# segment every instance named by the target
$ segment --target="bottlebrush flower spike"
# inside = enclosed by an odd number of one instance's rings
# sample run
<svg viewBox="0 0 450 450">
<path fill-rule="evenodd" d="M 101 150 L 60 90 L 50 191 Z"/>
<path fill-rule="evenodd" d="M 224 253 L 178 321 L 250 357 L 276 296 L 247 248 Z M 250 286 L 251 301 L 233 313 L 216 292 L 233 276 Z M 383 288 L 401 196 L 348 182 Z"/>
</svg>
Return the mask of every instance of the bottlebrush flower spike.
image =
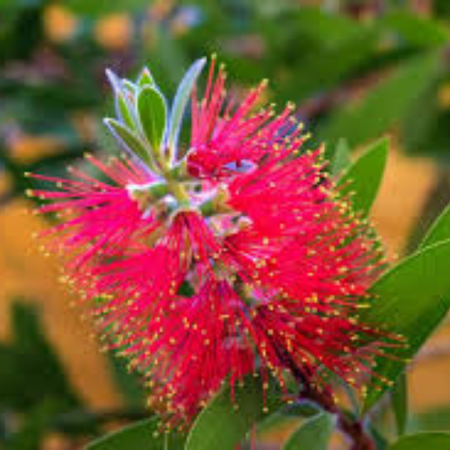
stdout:
<svg viewBox="0 0 450 450">
<path fill-rule="evenodd" d="M 168 424 L 187 423 L 227 379 L 233 385 L 252 372 L 260 372 L 265 380 L 272 373 L 282 386 L 286 375 L 293 371 L 318 389 L 329 389 L 322 376 L 326 368 L 356 386 L 365 375 L 373 375 L 371 360 L 390 344 L 389 339 L 358 320 L 358 309 L 370 302 L 368 288 L 383 268 L 382 252 L 369 225 L 354 215 L 329 176 L 322 149 L 302 150 L 305 139 L 289 105 L 278 117 L 271 108 L 258 109 L 266 82 L 250 92 L 236 107 L 227 97 L 223 67 L 216 76 L 213 59 L 205 93 L 199 101 L 193 92 L 191 144 L 186 156 L 173 160 L 179 153 L 163 139 L 159 148 L 153 148 L 143 132 L 141 113 L 152 127 L 162 126 L 157 135 L 170 135 L 170 122 L 153 117 L 139 96 L 148 85 L 163 99 L 151 76 L 142 76 L 137 84 L 113 77 L 120 118 L 112 129 L 132 157 L 104 164 L 90 155 L 87 159 L 110 181 L 98 181 L 80 168 L 72 169 L 74 180 L 34 176 L 57 184 L 59 191 L 36 189 L 33 194 L 49 202 L 41 212 L 61 212 L 63 222 L 49 229 L 53 244 L 65 253 L 68 276 L 87 300 L 107 346 L 129 359 L 131 366 L 147 380 L 152 408 L 162 411 Z M 186 85 L 190 90 L 202 64 L 197 63 Z"/>
</svg>

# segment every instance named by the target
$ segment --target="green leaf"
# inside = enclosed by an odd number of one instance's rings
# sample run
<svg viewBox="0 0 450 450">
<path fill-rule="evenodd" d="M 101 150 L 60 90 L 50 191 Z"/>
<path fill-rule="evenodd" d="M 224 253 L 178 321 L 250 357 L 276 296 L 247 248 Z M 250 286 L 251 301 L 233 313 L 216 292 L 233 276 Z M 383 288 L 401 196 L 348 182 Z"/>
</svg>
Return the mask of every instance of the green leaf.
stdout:
<svg viewBox="0 0 450 450">
<path fill-rule="evenodd" d="M 430 3 L 432 3 L 432 7 L 434 15 L 444 18 L 448 20 L 450 17 L 450 5 L 448 1 L 446 0 L 434 0 Z"/>
<path fill-rule="evenodd" d="M 36 403 L 21 419 L 19 427 L 14 433 L 7 435 L 6 441 L 1 448 L 4 450 L 36 450 L 43 448 L 42 440 L 49 431 L 50 425 L 54 419 L 55 415 L 61 412 L 59 405 L 50 400 L 42 398 L 40 402 Z"/>
<path fill-rule="evenodd" d="M 405 436 L 400 439 L 395 443 L 389 447 L 389 450 L 450 450 L 450 434 L 444 433 L 419 433 L 413 435 Z"/>
<path fill-rule="evenodd" d="M 442 57 L 441 52 L 432 52 L 423 56 L 423 55 L 405 63 L 397 69 L 395 73 L 385 79 L 376 87 L 370 90 L 366 96 L 355 104 L 338 109 L 320 129 L 318 134 L 321 139 L 333 145 L 342 137 L 346 138 L 351 148 L 364 142 L 377 137 L 404 117 L 420 95 L 426 89 L 433 83 L 440 69 Z"/>
<path fill-rule="evenodd" d="M 375 428 L 372 423 L 372 426 L 369 425 L 369 427 L 370 433 L 375 444 L 377 450 L 387 450 L 389 445 L 388 441 L 384 435 L 382 435 L 380 431 L 376 428 Z"/>
<path fill-rule="evenodd" d="M 85 447 L 85 450 L 178 450 L 182 448 L 183 440 L 181 436 L 159 432 L 159 423 L 157 418 L 151 418 L 133 424 L 129 426 L 125 427 L 118 431 L 107 435 L 91 443 Z"/>
<path fill-rule="evenodd" d="M 142 88 L 146 86 L 154 87 L 157 85 L 156 84 L 152 75 L 150 71 L 146 66 L 142 71 L 138 81 L 138 85 Z"/>
<path fill-rule="evenodd" d="M 336 148 L 334 152 L 332 161 L 330 167 L 330 174 L 335 178 L 341 175 L 344 170 L 347 169 L 351 162 L 350 156 L 351 152 L 346 140 L 342 138 L 338 142 Z"/>
<path fill-rule="evenodd" d="M 433 224 L 429 229 L 423 240 L 420 244 L 419 248 L 424 248 L 444 240 L 450 239 L 450 204 L 436 220 Z"/>
<path fill-rule="evenodd" d="M 408 429 L 412 431 L 435 431 L 450 430 L 450 407 L 446 406 L 440 406 L 435 409 L 424 411 L 418 414 L 412 415 L 410 423 Z"/>
<path fill-rule="evenodd" d="M 181 128 L 182 122 L 188 102 L 196 81 L 203 68 L 206 63 L 206 58 L 202 58 L 193 63 L 184 76 L 178 87 L 171 109 L 167 141 L 167 145 L 172 156 L 176 156 L 175 153 Z"/>
<path fill-rule="evenodd" d="M 322 45 L 335 47 L 337 43 L 348 40 L 360 34 L 363 27 L 360 22 L 346 15 L 333 13 L 322 7 L 309 7 L 303 4 L 302 7 L 292 11 L 295 21 L 294 23 L 302 33 L 314 41 L 319 41 Z"/>
<path fill-rule="evenodd" d="M 57 403 L 61 410 L 80 406 L 81 402 L 70 383 L 62 365 L 57 355 L 46 336 L 36 308 L 22 301 L 17 301 L 13 304 L 11 314 L 13 339 L 9 345 L 0 344 L 0 405 L 23 411 L 29 410 L 43 399 Z"/>
<path fill-rule="evenodd" d="M 450 240 L 433 245 L 406 258 L 379 278 L 370 289 L 374 296 L 371 306 L 359 317 L 362 322 L 402 336 L 406 339 L 407 344 L 385 351 L 393 357 L 377 357 L 374 371 L 393 383 L 405 369 L 406 364 L 414 357 L 422 345 L 433 332 L 446 314 L 450 305 L 450 278 L 448 274 L 448 267 L 450 263 Z M 389 387 L 387 383 L 373 377 L 368 384 L 364 407 L 365 412 L 371 408 L 380 397 Z"/>
<path fill-rule="evenodd" d="M 167 112 L 166 101 L 160 92 L 155 88 L 148 86 L 144 86 L 139 92 L 137 100 L 137 106 L 140 124 L 143 132 L 148 141 L 152 146 L 155 151 L 159 151 L 161 146 L 166 126 L 167 118 Z"/>
<path fill-rule="evenodd" d="M 344 195 L 349 195 L 355 211 L 361 212 L 366 216 L 369 212 L 378 192 L 384 171 L 386 163 L 388 147 L 388 139 L 383 138 L 370 146 L 348 169 L 339 181 L 340 192 Z"/>
<path fill-rule="evenodd" d="M 131 106 L 126 98 L 122 92 L 116 92 L 116 106 L 117 112 L 119 117 L 126 126 L 131 129 L 135 129 L 136 126 L 133 114 L 131 108 Z"/>
<path fill-rule="evenodd" d="M 406 427 L 408 419 L 408 401 L 407 382 L 407 378 L 406 373 L 403 372 L 398 378 L 394 387 L 392 391 L 392 398 L 391 400 L 397 428 L 397 434 L 400 436 L 404 434 Z"/>
<path fill-rule="evenodd" d="M 131 105 L 127 93 L 127 89 L 123 79 L 122 81 L 111 69 L 106 69 L 105 73 L 114 91 L 115 97 L 115 101 L 116 113 L 118 117 L 124 124 L 124 125 L 133 130 L 136 128 L 135 120 Z"/>
<path fill-rule="evenodd" d="M 123 399 L 127 406 L 132 407 L 143 407 L 145 402 L 145 391 L 143 387 L 143 384 L 136 373 L 131 373 L 127 368 L 123 359 L 113 354 L 109 354 L 108 363 L 111 372 L 112 378 Z"/>
<path fill-rule="evenodd" d="M 262 383 L 260 378 L 248 377 L 242 387 L 236 385 L 234 404 L 231 398 L 231 388 L 228 386 L 220 391 L 200 413 L 192 427 L 187 439 L 185 450 L 233 450 L 245 437 L 250 428 L 268 414 L 263 410 L 264 402 Z M 278 400 L 272 397 L 269 390 L 266 401 L 268 410 L 275 409 L 279 404 Z"/>
<path fill-rule="evenodd" d="M 335 45 L 324 46 L 318 52 L 314 52 L 305 57 L 301 62 L 301 70 L 296 71 L 295 75 L 292 80 L 292 86 L 295 87 L 296 98 L 299 100 L 305 99 L 325 90 L 333 88 L 350 75 L 360 66 L 362 62 L 369 59 L 373 54 L 378 38 L 378 30 L 367 28 L 361 28 L 350 37 L 344 40 L 340 40 L 336 42 L 332 41 Z"/>
<path fill-rule="evenodd" d="M 112 1 L 108 0 L 66 0 L 65 5 L 76 13 L 83 15 L 96 17 L 118 12 L 129 12 L 143 10 L 152 2 L 148 0 L 116 0 Z"/>
<path fill-rule="evenodd" d="M 407 152 L 414 155 L 421 154 L 443 158 L 447 158 L 447 150 L 449 146 L 450 139 L 448 133 L 446 133 L 445 126 L 448 123 L 449 111 L 440 104 L 439 92 L 443 85 L 445 85 L 445 79 L 440 74 L 428 88 L 424 90 L 409 109 L 408 113 L 404 116 L 399 126 L 399 136 L 404 147 Z"/>
<path fill-rule="evenodd" d="M 280 428 L 281 427 L 292 424 L 293 425 L 297 424 L 300 416 L 303 419 L 308 419 L 316 415 L 322 411 L 316 404 L 304 402 L 302 403 L 286 404 L 269 415 L 264 418 L 257 426 L 257 434 L 260 435 Z"/>
<path fill-rule="evenodd" d="M 300 448 L 304 448 L 310 450 L 327 450 L 329 441 L 334 427 L 334 417 L 326 413 L 321 413 L 305 421 L 289 438 L 283 448 L 285 450 L 296 450 Z"/>
<path fill-rule="evenodd" d="M 443 45 L 448 41 L 448 32 L 443 24 L 435 20 L 406 11 L 398 11 L 389 13 L 381 19 L 379 25 L 384 26 L 397 33 L 411 44 L 423 47 L 433 47 Z"/>
<path fill-rule="evenodd" d="M 151 164 L 151 161 L 148 150 L 146 149 L 145 145 L 137 135 L 123 124 L 114 119 L 109 118 L 104 120 L 105 124 L 112 134 L 127 153 L 132 156 L 138 157 L 147 164 Z"/>
</svg>

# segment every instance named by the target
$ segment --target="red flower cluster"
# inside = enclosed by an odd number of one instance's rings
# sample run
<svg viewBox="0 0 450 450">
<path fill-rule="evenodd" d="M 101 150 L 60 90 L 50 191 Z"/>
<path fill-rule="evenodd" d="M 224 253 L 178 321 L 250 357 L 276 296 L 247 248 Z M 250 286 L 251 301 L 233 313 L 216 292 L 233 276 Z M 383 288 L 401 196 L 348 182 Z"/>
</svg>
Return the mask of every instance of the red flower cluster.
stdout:
<svg viewBox="0 0 450 450">
<path fill-rule="evenodd" d="M 372 358 L 379 351 L 378 334 L 358 321 L 358 309 L 370 300 L 366 290 L 382 268 L 379 246 L 368 226 L 352 214 L 327 173 L 321 150 L 305 151 L 301 148 L 305 139 L 289 105 L 278 117 L 269 109 L 257 109 L 265 83 L 251 91 L 237 107 L 227 98 L 223 69 L 216 76 L 213 61 L 204 97 L 200 100 L 193 99 L 191 145 L 184 162 L 186 173 L 178 179 L 169 176 L 166 187 L 161 189 L 161 178 L 135 160 L 113 160 L 106 166 L 91 156 L 87 157 L 110 181 L 101 181 L 73 168 L 73 180 L 38 177 L 58 184 L 59 191 L 36 190 L 33 195 L 53 201 L 41 208 L 42 212 L 59 212 L 65 219 L 48 231 L 54 236 L 52 243 L 68 257 L 68 275 L 88 299 L 107 346 L 128 358 L 131 366 L 148 380 L 152 406 L 165 412 L 168 422 L 188 421 L 227 379 L 233 385 L 248 374 L 258 371 L 265 380 L 271 372 L 282 385 L 287 369 L 294 367 L 309 381 L 320 385 L 322 368 L 334 372 L 350 383 L 371 372 Z"/>
</svg>

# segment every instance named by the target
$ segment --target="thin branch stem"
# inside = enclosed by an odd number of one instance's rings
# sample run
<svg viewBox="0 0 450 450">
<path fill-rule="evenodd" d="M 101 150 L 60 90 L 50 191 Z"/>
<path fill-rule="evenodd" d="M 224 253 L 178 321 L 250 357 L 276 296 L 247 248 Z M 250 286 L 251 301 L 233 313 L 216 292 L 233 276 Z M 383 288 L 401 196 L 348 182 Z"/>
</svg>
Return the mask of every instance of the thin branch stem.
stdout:
<svg viewBox="0 0 450 450">
<path fill-rule="evenodd" d="M 305 373 L 292 359 L 288 353 L 284 349 L 275 347 L 277 353 L 281 360 L 291 372 L 301 388 L 300 397 L 304 400 L 309 400 L 314 402 L 320 406 L 326 411 L 336 416 L 338 428 L 348 437 L 351 442 L 350 450 L 375 450 L 376 448 L 372 438 L 367 434 L 361 421 L 339 409 L 331 393 L 326 390 L 319 391 L 310 381 L 310 374 Z"/>
</svg>

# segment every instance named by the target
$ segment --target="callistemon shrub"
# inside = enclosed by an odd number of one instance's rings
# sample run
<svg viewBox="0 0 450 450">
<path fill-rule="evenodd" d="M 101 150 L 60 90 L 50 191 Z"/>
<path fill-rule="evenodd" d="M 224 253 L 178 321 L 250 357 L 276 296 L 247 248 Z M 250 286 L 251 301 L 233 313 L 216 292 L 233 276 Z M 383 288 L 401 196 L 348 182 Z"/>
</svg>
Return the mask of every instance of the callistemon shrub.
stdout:
<svg viewBox="0 0 450 450">
<path fill-rule="evenodd" d="M 367 291 L 385 265 L 375 234 L 367 222 L 352 211 L 349 198 L 336 187 L 322 148 L 310 148 L 291 104 L 277 114 L 271 106 L 264 106 L 266 81 L 239 98 L 227 94 L 224 69 L 212 59 L 204 90 L 195 86 L 206 60 L 199 60 L 186 72 L 171 106 L 146 68 L 136 83 L 108 73 L 115 95 L 117 118 L 104 121 L 124 151 L 123 155 L 106 159 L 86 155 L 87 163 L 69 168 L 69 179 L 32 175 L 54 185 L 48 190 L 34 190 L 33 195 L 44 200 L 41 213 L 56 213 L 61 221 L 47 230 L 49 250 L 62 252 L 66 277 L 89 306 L 105 345 L 127 359 L 130 367 L 146 378 L 152 408 L 161 412 L 167 424 L 187 424 L 225 382 L 234 387 L 248 375 L 257 373 L 265 389 L 270 376 L 283 388 L 291 375 L 320 392 L 329 392 L 330 372 L 354 386 L 375 375 L 372 361 L 385 352 L 388 336 L 360 319 L 360 309 L 370 306 L 373 297 Z M 189 137 L 187 145 L 178 145 L 182 121 Z"/>
</svg>

